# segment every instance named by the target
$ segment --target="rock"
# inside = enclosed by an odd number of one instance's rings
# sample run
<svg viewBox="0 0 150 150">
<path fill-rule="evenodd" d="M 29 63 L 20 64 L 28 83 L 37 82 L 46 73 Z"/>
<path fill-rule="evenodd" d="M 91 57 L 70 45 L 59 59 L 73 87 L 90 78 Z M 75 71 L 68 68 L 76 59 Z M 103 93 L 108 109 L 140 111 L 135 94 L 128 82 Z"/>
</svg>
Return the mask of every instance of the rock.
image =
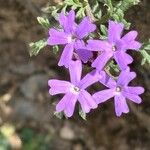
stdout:
<svg viewBox="0 0 150 150">
<path fill-rule="evenodd" d="M 79 144 L 76 144 L 73 146 L 73 150 L 83 150 L 83 146 L 82 145 L 78 143 Z"/>
<path fill-rule="evenodd" d="M 29 75 L 33 73 L 39 69 L 35 66 L 35 64 L 31 62 L 32 63 L 25 64 L 21 64 L 20 66 L 20 64 L 16 66 L 12 65 L 11 67 L 10 65 L 10 70 L 15 73 L 23 75 Z"/>
<path fill-rule="evenodd" d="M 22 148 L 22 142 L 19 136 L 15 133 L 13 135 L 8 138 L 10 144 L 12 149 L 17 150 L 23 149 Z"/>
<path fill-rule="evenodd" d="M 13 102 L 12 106 L 14 110 L 14 111 L 10 117 L 15 120 L 20 120 L 25 121 L 31 119 L 32 121 L 41 122 L 48 122 L 50 120 L 49 113 L 49 107 L 47 106 L 48 107 L 43 107 L 37 103 L 33 102 L 34 101 L 29 101 L 25 99 L 20 97 L 21 98 L 15 98 L 15 100 Z"/>
<path fill-rule="evenodd" d="M 75 134 L 71 127 L 67 124 L 65 124 L 60 131 L 60 136 L 62 139 L 69 140 L 73 140 L 75 138 Z"/>
<path fill-rule="evenodd" d="M 32 99 L 36 98 L 36 96 L 40 90 L 45 89 L 48 87 L 48 83 L 47 83 L 49 78 L 48 75 L 44 74 L 36 74 L 38 75 L 34 75 L 30 77 L 24 82 L 22 84 L 20 88 L 21 91 L 27 99 Z"/>
</svg>

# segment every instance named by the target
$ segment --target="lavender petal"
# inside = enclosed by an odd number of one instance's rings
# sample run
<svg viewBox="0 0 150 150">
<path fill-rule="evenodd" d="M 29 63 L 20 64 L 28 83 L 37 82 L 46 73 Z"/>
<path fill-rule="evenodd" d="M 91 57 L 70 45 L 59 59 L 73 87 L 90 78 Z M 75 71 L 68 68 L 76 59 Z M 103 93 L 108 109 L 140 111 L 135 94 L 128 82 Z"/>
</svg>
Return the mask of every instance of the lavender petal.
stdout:
<svg viewBox="0 0 150 150">
<path fill-rule="evenodd" d="M 129 84 L 131 80 L 132 80 L 136 77 L 136 73 L 134 72 L 130 72 L 130 70 L 128 67 L 126 70 L 122 71 L 121 72 L 117 81 L 117 84 L 120 85 L 125 86 Z"/>
<path fill-rule="evenodd" d="M 115 94 L 114 89 L 107 89 L 105 90 L 104 90 L 97 92 L 94 94 L 93 94 L 92 98 L 93 96 L 93 98 L 96 102 L 98 104 L 102 103 L 113 97 L 114 97 Z"/>
<path fill-rule="evenodd" d="M 70 89 L 72 85 L 70 82 L 58 80 L 52 79 L 48 81 L 48 85 L 50 86 L 50 90 L 49 91 L 50 95 L 54 95 L 64 93 L 68 93 L 66 92 L 70 91 Z"/>
<path fill-rule="evenodd" d="M 50 36 L 47 41 L 48 43 L 48 45 L 63 45 L 69 43 L 69 35 L 68 34 L 64 32 L 58 31 L 55 29 L 53 28 L 49 30 L 49 34 Z"/>
<path fill-rule="evenodd" d="M 124 90 L 125 92 L 137 95 L 139 95 L 143 93 L 144 93 L 144 88 L 142 87 L 135 87 L 127 86 Z"/>
<path fill-rule="evenodd" d="M 79 95 L 78 99 L 80 103 L 82 110 L 86 113 L 87 113 L 92 109 L 98 108 L 96 107 L 98 106 L 97 103 L 93 100 L 92 96 L 87 92 L 88 91 L 82 90 Z"/>
<path fill-rule="evenodd" d="M 123 91 L 123 95 L 127 98 L 135 103 L 139 104 L 143 101 L 142 100 L 138 95 L 130 93 L 124 92 Z"/>
<path fill-rule="evenodd" d="M 71 61 L 70 65 L 69 66 L 70 77 L 71 83 L 75 84 L 73 85 L 78 85 L 79 82 L 81 78 L 82 68 L 82 64 L 80 60 L 76 60 L 78 61 Z"/>
<path fill-rule="evenodd" d="M 108 35 L 108 39 L 110 43 L 115 43 L 121 38 L 121 34 L 123 30 L 124 26 L 123 23 L 118 23 L 113 21 L 109 21 Z"/>
<path fill-rule="evenodd" d="M 65 66 L 67 69 L 72 59 L 74 48 L 74 44 L 72 43 L 69 44 L 67 44 L 64 49 L 61 55 L 60 59 L 58 63 L 58 66 Z"/>
<path fill-rule="evenodd" d="M 87 17 L 85 17 L 78 26 L 75 33 L 78 38 L 81 39 L 88 35 L 89 33 L 93 32 L 96 28 L 96 26 L 90 22 L 89 18 Z"/>
<path fill-rule="evenodd" d="M 120 117 L 122 113 L 128 113 L 129 111 L 128 105 L 127 105 L 125 97 L 121 95 L 116 95 L 118 96 L 115 96 L 114 100 L 115 98 L 115 103 L 114 101 L 115 105 L 115 108 L 116 116 Z"/>
<path fill-rule="evenodd" d="M 100 71 L 104 68 L 106 64 L 112 56 L 112 54 L 111 53 L 107 53 L 103 52 L 105 53 L 100 54 L 94 61 L 92 64 L 92 67 L 96 68 L 99 72 Z"/>
<path fill-rule="evenodd" d="M 69 15 L 65 16 L 64 12 L 61 12 L 59 16 L 59 22 L 62 27 L 63 27 L 65 32 L 69 33 L 73 33 L 75 29 L 75 13 L 72 9 L 68 14 Z"/>
</svg>

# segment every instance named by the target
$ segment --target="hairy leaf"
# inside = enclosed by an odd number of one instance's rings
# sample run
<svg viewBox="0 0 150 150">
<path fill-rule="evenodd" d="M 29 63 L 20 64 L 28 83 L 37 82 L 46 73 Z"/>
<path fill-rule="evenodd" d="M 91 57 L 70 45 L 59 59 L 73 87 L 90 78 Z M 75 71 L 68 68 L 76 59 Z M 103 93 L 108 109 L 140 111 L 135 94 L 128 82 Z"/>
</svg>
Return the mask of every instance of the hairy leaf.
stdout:
<svg viewBox="0 0 150 150">
<path fill-rule="evenodd" d="M 46 18 L 41 17 L 37 17 L 37 19 L 39 23 L 40 24 L 44 27 L 46 28 L 50 28 L 50 23 L 48 19 Z"/>
<path fill-rule="evenodd" d="M 144 43 L 140 51 L 143 58 L 141 64 L 142 65 L 143 65 L 147 62 L 149 65 L 150 63 L 150 40 L 149 38 L 148 42 Z"/>
<path fill-rule="evenodd" d="M 30 43 L 29 46 L 30 48 L 29 52 L 30 56 L 36 55 L 34 56 L 38 55 L 38 54 L 42 48 L 43 49 L 47 44 L 47 40 L 45 39 L 41 40 L 38 40 L 40 41 Z"/>
</svg>

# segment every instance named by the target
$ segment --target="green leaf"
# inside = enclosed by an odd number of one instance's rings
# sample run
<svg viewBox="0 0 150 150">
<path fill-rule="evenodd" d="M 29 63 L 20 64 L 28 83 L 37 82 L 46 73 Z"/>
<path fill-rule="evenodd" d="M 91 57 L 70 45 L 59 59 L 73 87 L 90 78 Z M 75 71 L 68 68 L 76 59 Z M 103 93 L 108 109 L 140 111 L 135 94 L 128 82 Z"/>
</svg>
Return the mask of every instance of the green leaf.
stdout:
<svg viewBox="0 0 150 150">
<path fill-rule="evenodd" d="M 140 48 L 140 52 L 143 58 L 141 64 L 142 65 L 143 65 L 147 62 L 149 65 L 150 63 L 150 40 L 149 38 L 148 42 L 144 43 L 141 49 Z"/>
<path fill-rule="evenodd" d="M 79 113 L 80 117 L 84 120 L 88 120 L 86 118 L 86 113 L 84 112 L 83 111 L 79 106 Z"/>
<path fill-rule="evenodd" d="M 41 40 L 38 40 L 40 41 L 30 43 L 29 46 L 30 48 L 29 52 L 30 56 L 36 55 L 34 56 L 38 55 L 38 54 L 42 48 L 43 49 L 47 44 L 47 40 L 45 39 Z"/>
<path fill-rule="evenodd" d="M 57 46 L 53 46 L 53 53 L 56 54 L 58 53 L 59 49 L 60 48 L 56 45 Z"/>
<path fill-rule="evenodd" d="M 85 16 L 85 8 L 80 8 L 77 12 L 76 16 L 77 18 L 81 18 Z"/>
<path fill-rule="evenodd" d="M 58 119 L 62 119 L 64 115 L 63 114 L 62 112 L 54 112 L 54 114 Z"/>
<path fill-rule="evenodd" d="M 119 2 L 116 7 L 119 8 L 124 12 L 126 11 L 131 7 L 135 5 L 139 4 L 140 0 L 123 0 Z"/>
<path fill-rule="evenodd" d="M 81 18 L 81 16 L 84 16 L 85 6 L 84 7 L 84 2 L 82 3 L 78 0 L 65 0 L 64 2 L 65 3 L 63 4 L 72 8 L 70 9 L 77 10 L 77 15 L 75 16 Z"/>
<path fill-rule="evenodd" d="M 112 18 L 118 22 L 122 22 L 125 26 L 126 29 L 129 29 L 131 24 L 127 22 L 124 18 L 124 14 L 123 10 L 119 9 L 121 8 L 116 9 L 115 7 L 114 11 L 115 10 L 112 15 Z"/>
<path fill-rule="evenodd" d="M 104 39 L 103 40 L 107 39 L 107 29 L 105 25 L 100 25 L 100 30 L 102 34 L 100 34 L 100 39 Z"/>
<path fill-rule="evenodd" d="M 113 69 L 117 74 L 120 70 L 119 69 L 119 66 L 116 64 L 114 64 L 116 63 L 112 60 L 109 64 L 110 69 Z"/>
<path fill-rule="evenodd" d="M 100 25 L 100 29 L 103 35 L 107 36 L 107 29 L 105 25 Z"/>
<path fill-rule="evenodd" d="M 142 65 L 143 65 L 147 62 L 149 65 L 150 63 L 150 55 L 147 51 L 143 50 L 142 49 L 141 53 L 143 57 L 141 64 Z"/>
<path fill-rule="evenodd" d="M 0 150 L 9 150 L 10 148 L 10 144 L 8 138 L 6 138 L 1 132 L 0 134 Z"/>
<path fill-rule="evenodd" d="M 37 17 L 37 19 L 39 23 L 40 24 L 44 27 L 46 28 L 50 28 L 50 23 L 48 19 L 46 18 L 41 17 Z"/>
</svg>

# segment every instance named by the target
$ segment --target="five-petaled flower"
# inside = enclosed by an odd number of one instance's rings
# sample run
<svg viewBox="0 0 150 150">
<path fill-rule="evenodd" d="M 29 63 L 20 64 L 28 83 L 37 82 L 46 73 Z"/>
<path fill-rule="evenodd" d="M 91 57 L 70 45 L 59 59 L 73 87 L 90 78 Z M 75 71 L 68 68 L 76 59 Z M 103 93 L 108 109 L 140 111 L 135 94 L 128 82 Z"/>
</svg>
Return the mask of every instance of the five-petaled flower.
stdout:
<svg viewBox="0 0 150 150">
<path fill-rule="evenodd" d="M 97 103 L 98 104 L 102 103 L 113 97 L 114 97 L 115 111 L 117 116 L 121 116 L 122 113 L 128 113 L 129 111 L 128 104 L 127 106 L 126 98 L 138 104 L 142 102 L 141 98 L 138 96 L 144 92 L 144 89 L 141 87 L 136 87 L 128 86 L 129 82 L 135 78 L 136 76 L 137 75 L 133 72 L 130 72 L 128 67 L 126 70 L 122 71 L 118 78 L 117 82 L 114 80 L 110 78 L 107 82 L 106 84 L 109 89 L 108 89 L 101 91 L 97 92 L 92 96 L 93 98 Z"/>
<path fill-rule="evenodd" d="M 88 113 L 91 109 L 95 109 L 97 107 L 97 103 L 94 101 L 92 97 L 85 89 L 89 86 L 98 81 L 102 82 L 103 84 L 105 81 L 105 74 L 103 77 L 104 72 L 99 73 L 96 71 L 95 70 L 89 73 L 82 79 L 81 78 L 82 66 L 81 61 L 77 60 L 78 61 L 71 61 L 69 67 L 70 76 L 71 82 L 59 80 L 52 79 L 48 81 L 48 84 L 50 87 L 49 93 L 52 95 L 61 94 L 61 93 L 65 93 L 65 95 L 56 106 L 56 111 L 59 112 L 64 111 L 64 112 L 68 118 L 72 116 L 74 111 L 75 105 L 77 101 L 78 100 L 80 104 L 83 111 L 83 112 Z"/>
<path fill-rule="evenodd" d="M 96 26 L 92 23 L 90 21 L 88 17 L 86 17 L 82 20 L 80 24 L 78 26 L 75 22 L 75 13 L 72 9 L 68 14 L 68 15 L 65 16 L 63 12 L 60 14 L 59 18 L 59 22 L 63 29 L 64 30 L 60 31 L 57 29 L 51 28 L 49 31 L 48 45 L 65 45 L 65 47 L 63 51 L 60 59 L 58 65 L 61 66 L 65 66 L 66 68 L 70 65 L 69 64 L 73 57 L 74 50 L 80 59 L 85 63 L 92 57 L 92 52 L 84 50 L 85 44 L 83 40 L 84 37 L 88 36 L 89 33 L 93 32 L 96 28 Z"/>
<path fill-rule="evenodd" d="M 98 70 L 102 70 L 107 63 L 111 58 L 115 59 L 121 70 L 125 70 L 128 66 L 128 64 L 132 63 L 133 60 L 131 56 L 125 52 L 129 49 L 138 50 L 141 46 L 141 44 L 134 39 L 137 37 L 137 32 L 135 31 L 131 31 L 125 35 L 121 38 L 121 34 L 124 28 L 124 26 L 122 23 L 118 23 L 113 21 L 109 21 L 108 34 L 108 39 L 106 40 L 88 40 L 87 50 L 92 51 L 99 51 L 100 53 L 100 55 L 96 58 L 92 64 L 92 67 L 94 67 Z"/>
</svg>

